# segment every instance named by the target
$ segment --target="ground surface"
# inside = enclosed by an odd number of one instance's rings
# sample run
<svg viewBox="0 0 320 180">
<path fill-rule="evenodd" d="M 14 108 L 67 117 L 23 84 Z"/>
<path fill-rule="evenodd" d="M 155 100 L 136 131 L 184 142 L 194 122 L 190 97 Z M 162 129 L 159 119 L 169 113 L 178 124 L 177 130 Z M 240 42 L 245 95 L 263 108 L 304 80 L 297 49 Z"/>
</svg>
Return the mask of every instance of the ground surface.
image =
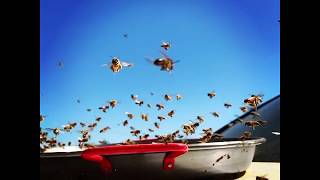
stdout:
<svg viewBox="0 0 320 180">
<path fill-rule="evenodd" d="M 280 163 L 262 162 L 252 162 L 252 163 L 246 172 L 245 175 L 240 178 L 237 179 L 240 180 L 256 180 L 256 176 L 263 176 L 269 179 L 270 180 L 279 180 L 280 178 Z"/>
</svg>

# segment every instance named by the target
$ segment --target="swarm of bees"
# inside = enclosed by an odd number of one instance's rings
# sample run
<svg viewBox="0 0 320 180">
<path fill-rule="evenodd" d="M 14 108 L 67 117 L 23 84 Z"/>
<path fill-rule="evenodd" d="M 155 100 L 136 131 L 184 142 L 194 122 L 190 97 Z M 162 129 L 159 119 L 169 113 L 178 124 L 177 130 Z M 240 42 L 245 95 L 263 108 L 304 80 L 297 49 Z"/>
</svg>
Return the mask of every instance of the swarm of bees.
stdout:
<svg viewBox="0 0 320 180">
<path fill-rule="evenodd" d="M 111 61 L 111 63 L 100 65 L 103 67 L 107 66 L 108 67 L 110 68 L 113 73 L 117 73 L 121 71 L 123 68 L 124 67 L 132 67 L 133 65 L 133 64 L 122 61 L 117 57 L 113 57 Z"/>
</svg>

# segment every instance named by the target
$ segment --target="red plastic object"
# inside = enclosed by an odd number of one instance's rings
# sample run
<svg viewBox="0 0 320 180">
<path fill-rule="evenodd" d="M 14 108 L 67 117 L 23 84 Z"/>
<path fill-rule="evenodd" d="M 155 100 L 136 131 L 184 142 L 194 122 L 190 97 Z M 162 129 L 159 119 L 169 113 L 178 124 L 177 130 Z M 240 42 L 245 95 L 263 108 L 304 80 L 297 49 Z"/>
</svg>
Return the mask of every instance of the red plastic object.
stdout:
<svg viewBox="0 0 320 180">
<path fill-rule="evenodd" d="M 161 144 L 138 144 L 128 145 L 108 146 L 92 148 L 85 150 L 81 155 L 82 158 L 89 161 L 93 161 L 99 163 L 106 172 L 110 174 L 112 171 L 112 166 L 109 160 L 105 156 L 113 155 L 134 154 L 155 153 L 159 153 L 163 152 L 166 153 L 163 162 L 163 170 L 170 170 L 174 169 L 175 158 L 187 152 L 189 147 L 185 144 L 175 143 Z"/>
</svg>

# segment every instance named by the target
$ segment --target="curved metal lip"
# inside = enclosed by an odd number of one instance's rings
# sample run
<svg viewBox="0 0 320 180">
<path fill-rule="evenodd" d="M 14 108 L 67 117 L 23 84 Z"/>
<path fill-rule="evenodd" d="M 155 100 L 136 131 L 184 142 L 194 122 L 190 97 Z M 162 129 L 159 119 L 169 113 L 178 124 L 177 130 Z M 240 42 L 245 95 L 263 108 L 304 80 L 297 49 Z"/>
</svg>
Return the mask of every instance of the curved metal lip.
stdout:
<svg viewBox="0 0 320 180">
<path fill-rule="evenodd" d="M 262 143 L 266 142 L 266 138 L 260 137 L 256 138 L 253 138 L 248 140 L 240 141 L 242 140 L 230 141 L 217 142 L 205 143 L 189 144 L 188 146 L 190 151 L 209 149 L 223 149 L 227 148 L 250 147 L 262 144 Z"/>
</svg>

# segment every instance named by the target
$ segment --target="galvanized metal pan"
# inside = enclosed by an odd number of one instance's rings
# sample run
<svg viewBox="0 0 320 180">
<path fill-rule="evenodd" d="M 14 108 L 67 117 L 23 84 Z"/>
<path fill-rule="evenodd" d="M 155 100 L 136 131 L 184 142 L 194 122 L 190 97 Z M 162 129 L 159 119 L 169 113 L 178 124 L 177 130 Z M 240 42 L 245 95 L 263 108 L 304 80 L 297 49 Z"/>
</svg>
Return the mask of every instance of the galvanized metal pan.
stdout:
<svg viewBox="0 0 320 180">
<path fill-rule="evenodd" d="M 165 144 L 161 143 L 151 143 L 157 140 L 153 140 L 137 141 L 137 144 L 129 145 L 115 145 L 115 144 L 93 148 L 82 151 L 70 152 L 42 153 L 40 156 L 40 179 L 80 179 L 89 179 L 93 180 L 98 179 L 175 179 L 234 179 L 242 176 L 252 161 L 255 153 L 256 146 L 265 142 L 266 138 L 253 138 L 248 140 L 242 141 L 230 138 L 219 142 L 199 143 L 199 139 L 194 139 L 190 140 L 188 145 L 178 142 Z"/>
</svg>

